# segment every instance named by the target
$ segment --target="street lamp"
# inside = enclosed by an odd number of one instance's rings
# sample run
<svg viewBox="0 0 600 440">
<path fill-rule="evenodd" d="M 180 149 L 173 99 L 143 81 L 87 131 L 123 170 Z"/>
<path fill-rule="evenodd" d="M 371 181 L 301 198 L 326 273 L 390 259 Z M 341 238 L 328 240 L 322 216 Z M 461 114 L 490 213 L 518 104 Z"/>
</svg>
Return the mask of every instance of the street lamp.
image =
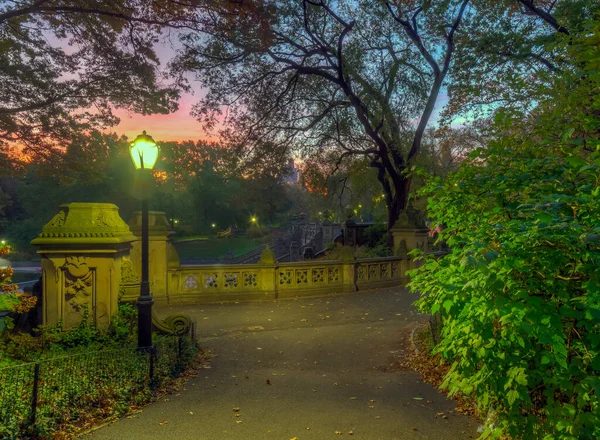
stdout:
<svg viewBox="0 0 600 440">
<path fill-rule="evenodd" d="M 150 292 L 148 278 L 149 280 L 148 221 L 148 196 L 146 183 L 151 177 L 151 172 L 158 158 L 159 149 L 152 137 L 148 135 L 143 130 L 143 134 L 137 136 L 130 146 L 130 154 L 135 167 L 140 175 L 144 180 L 141 197 L 142 205 L 142 226 L 141 230 L 142 234 L 141 247 L 142 254 L 140 295 L 137 301 L 138 315 L 138 348 L 147 348 L 152 347 L 152 314 L 153 298 Z"/>
</svg>

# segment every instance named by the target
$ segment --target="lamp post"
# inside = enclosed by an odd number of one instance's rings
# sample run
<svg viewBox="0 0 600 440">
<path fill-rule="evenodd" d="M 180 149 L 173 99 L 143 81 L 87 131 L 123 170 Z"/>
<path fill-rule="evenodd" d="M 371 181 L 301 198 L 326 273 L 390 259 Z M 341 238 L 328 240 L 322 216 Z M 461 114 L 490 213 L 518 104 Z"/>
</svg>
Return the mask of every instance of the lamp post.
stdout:
<svg viewBox="0 0 600 440">
<path fill-rule="evenodd" d="M 152 347 L 152 314 L 153 298 L 150 292 L 148 278 L 149 280 L 148 219 L 148 182 L 151 177 L 151 172 L 158 158 L 159 149 L 152 137 L 148 135 L 144 130 L 142 134 L 137 136 L 130 146 L 130 154 L 135 167 L 138 171 L 139 178 L 143 179 L 141 199 L 142 201 L 142 224 L 141 251 L 142 255 L 140 295 L 137 300 L 138 316 L 138 348 L 145 348 Z"/>
</svg>

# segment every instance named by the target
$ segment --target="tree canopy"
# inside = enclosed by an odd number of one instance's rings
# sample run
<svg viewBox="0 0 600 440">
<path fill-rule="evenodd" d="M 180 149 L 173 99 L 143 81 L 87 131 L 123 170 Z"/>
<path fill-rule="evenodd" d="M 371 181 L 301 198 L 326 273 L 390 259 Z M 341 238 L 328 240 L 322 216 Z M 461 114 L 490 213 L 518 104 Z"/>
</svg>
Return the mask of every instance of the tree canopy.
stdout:
<svg viewBox="0 0 600 440">
<path fill-rule="evenodd" d="M 169 2 L 160 7 L 149 2 L 133 0 L 119 1 L 94 1 L 30 0 L 26 1 L 6 1 L 0 4 L 0 131 L 0 147 L 17 144 L 27 154 L 37 154 L 46 159 L 54 150 L 62 151 L 73 138 L 89 130 L 106 128 L 118 122 L 112 112 L 113 108 L 123 108 L 142 114 L 170 112 L 177 108 L 178 89 L 159 72 L 159 60 L 153 48 L 159 40 L 167 16 L 173 18 L 173 12 L 167 8 Z"/>
<path fill-rule="evenodd" d="M 208 92 L 195 108 L 195 115 L 209 128 L 224 120 L 228 139 L 254 152 L 265 141 L 286 149 L 333 160 L 333 170 L 349 157 L 365 157 L 376 170 L 386 198 L 390 228 L 407 202 L 414 167 L 422 149 L 423 139 L 441 93 L 447 89 L 450 99 L 445 115 L 451 119 L 461 114 L 473 116 L 473 109 L 490 110 L 495 102 L 531 105 L 529 89 L 535 80 L 545 81 L 563 68 L 562 49 L 548 44 L 576 29 L 598 6 L 589 1 L 577 0 L 550 1 L 516 0 L 491 1 L 487 0 L 393 1 L 368 0 L 354 1 L 299 0 L 282 2 L 248 0 L 239 2 L 205 2 L 193 23 L 194 31 L 182 33 L 182 51 L 173 66 L 180 72 L 193 72 Z"/>
<path fill-rule="evenodd" d="M 571 32 L 569 40 L 554 44 L 565 44 L 565 61 L 578 69 L 565 69 L 548 84 L 540 83 L 537 106 L 534 112 L 507 107 L 498 111 L 492 128 L 495 133 L 485 147 L 475 150 L 447 180 L 433 179 L 422 193 L 429 197 L 428 214 L 435 224 L 442 226 L 439 238 L 447 242 L 453 252 L 443 258 L 427 258 L 425 264 L 412 274 L 411 289 L 420 291 L 419 307 L 428 313 L 441 313 L 444 324 L 441 341 L 436 350 L 452 365 L 444 383 L 450 391 L 476 397 L 481 412 L 491 414 L 482 437 L 501 438 L 507 434 L 512 438 L 592 439 L 600 437 L 600 283 L 600 118 L 600 102 L 597 92 L 600 81 L 600 58 L 598 52 L 600 21 L 598 17 Z"/>
</svg>

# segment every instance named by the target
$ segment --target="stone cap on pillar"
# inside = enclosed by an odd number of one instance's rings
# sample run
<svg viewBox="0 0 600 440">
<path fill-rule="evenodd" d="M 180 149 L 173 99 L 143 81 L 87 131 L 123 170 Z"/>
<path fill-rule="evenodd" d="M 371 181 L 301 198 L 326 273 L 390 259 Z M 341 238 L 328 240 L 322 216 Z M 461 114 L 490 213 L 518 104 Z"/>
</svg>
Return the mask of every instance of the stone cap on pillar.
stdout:
<svg viewBox="0 0 600 440">
<path fill-rule="evenodd" d="M 168 239 L 176 233 L 172 229 L 165 212 L 159 211 L 148 211 L 148 231 L 150 239 Z M 133 214 L 128 224 L 133 234 L 137 237 L 141 237 L 141 232 L 142 218 L 141 211 L 135 211 Z"/>
<path fill-rule="evenodd" d="M 393 227 L 391 231 L 398 230 L 408 230 L 412 231 L 416 230 L 427 229 L 424 218 L 420 211 L 415 209 L 410 203 L 401 213 Z"/>
<path fill-rule="evenodd" d="M 59 211 L 43 228 L 41 233 L 30 243 L 47 249 L 56 247 L 57 249 L 88 247 L 91 251 L 96 247 L 103 249 L 113 246 L 106 245 L 119 245 L 136 241 L 128 226 L 120 216 L 116 205 L 108 203 L 75 203 L 59 205 Z"/>
<path fill-rule="evenodd" d="M 260 255 L 259 264 L 272 265 L 276 263 L 276 258 L 275 254 L 270 248 L 268 244 L 267 244 L 265 248 Z"/>
</svg>

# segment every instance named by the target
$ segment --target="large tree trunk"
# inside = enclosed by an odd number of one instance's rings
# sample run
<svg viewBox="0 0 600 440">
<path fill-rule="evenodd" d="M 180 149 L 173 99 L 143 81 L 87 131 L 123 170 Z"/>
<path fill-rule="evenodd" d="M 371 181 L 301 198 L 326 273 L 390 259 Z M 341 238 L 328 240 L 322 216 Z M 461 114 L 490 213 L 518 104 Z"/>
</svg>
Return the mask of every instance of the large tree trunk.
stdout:
<svg viewBox="0 0 600 440">
<path fill-rule="evenodd" d="M 388 231 L 393 228 L 400 215 L 407 205 L 411 182 L 411 177 L 399 176 L 394 187 L 394 195 L 388 198 L 392 200 L 388 204 Z"/>
</svg>

